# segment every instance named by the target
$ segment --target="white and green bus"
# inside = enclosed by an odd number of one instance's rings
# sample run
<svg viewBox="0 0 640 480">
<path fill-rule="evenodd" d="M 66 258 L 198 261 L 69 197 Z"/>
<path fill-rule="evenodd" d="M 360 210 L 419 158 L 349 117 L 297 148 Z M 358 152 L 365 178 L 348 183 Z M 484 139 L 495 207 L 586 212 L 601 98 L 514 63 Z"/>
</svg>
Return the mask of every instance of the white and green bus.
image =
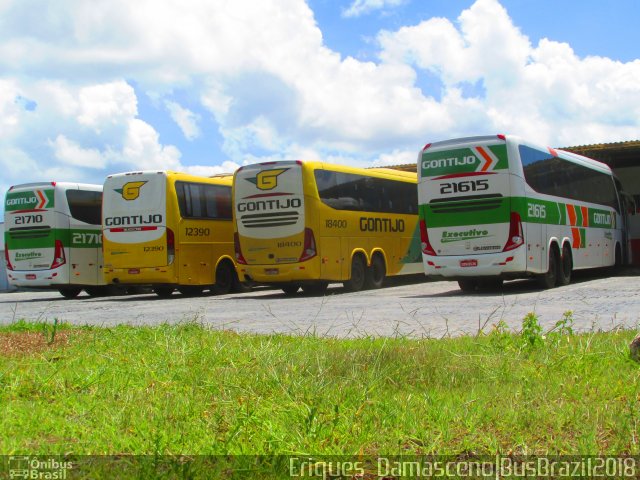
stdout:
<svg viewBox="0 0 640 480">
<path fill-rule="evenodd" d="M 11 187 L 5 195 L 5 259 L 9 283 L 14 286 L 57 290 L 67 298 L 75 298 L 84 288 L 90 296 L 106 293 L 102 269 L 102 246 L 101 223 L 102 185 L 55 182 L 23 184 Z"/>
<path fill-rule="evenodd" d="M 418 194 L 423 263 L 425 274 L 458 281 L 462 291 L 473 291 L 484 284 L 496 286 L 506 279 L 536 277 L 543 288 L 569 284 L 573 270 L 620 265 L 626 256 L 625 221 L 619 182 L 607 165 L 575 154 L 533 144 L 513 136 L 498 135 L 455 139 L 426 145 L 420 153 L 418 160 L 419 183 Z"/>
</svg>

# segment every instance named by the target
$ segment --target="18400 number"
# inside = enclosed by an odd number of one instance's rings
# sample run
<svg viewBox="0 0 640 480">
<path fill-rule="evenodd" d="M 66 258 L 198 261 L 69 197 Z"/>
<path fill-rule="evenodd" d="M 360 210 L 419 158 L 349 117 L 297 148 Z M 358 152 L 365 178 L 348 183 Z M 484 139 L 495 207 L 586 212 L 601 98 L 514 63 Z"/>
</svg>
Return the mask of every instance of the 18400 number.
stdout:
<svg viewBox="0 0 640 480">
<path fill-rule="evenodd" d="M 342 228 L 342 229 L 347 227 L 347 221 L 345 220 L 341 220 L 327 219 L 326 222 L 326 228 Z"/>
</svg>

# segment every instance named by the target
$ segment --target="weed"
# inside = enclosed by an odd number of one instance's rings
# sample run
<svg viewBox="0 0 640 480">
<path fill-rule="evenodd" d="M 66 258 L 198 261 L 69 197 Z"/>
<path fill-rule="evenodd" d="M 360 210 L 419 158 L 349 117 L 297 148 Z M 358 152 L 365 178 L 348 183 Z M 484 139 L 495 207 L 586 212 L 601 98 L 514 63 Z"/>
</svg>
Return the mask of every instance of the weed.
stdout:
<svg viewBox="0 0 640 480">
<path fill-rule="evenodd" d="M 524 318 L 522 322 L 522 328 L 521 335 L 525 342 L 525 346 L 531 348 L 538 347 L 544 343 L 544 337 L 541 331 L 543 331 L 538 318 L 535 312 L 529 312 Z"/>
</svg>

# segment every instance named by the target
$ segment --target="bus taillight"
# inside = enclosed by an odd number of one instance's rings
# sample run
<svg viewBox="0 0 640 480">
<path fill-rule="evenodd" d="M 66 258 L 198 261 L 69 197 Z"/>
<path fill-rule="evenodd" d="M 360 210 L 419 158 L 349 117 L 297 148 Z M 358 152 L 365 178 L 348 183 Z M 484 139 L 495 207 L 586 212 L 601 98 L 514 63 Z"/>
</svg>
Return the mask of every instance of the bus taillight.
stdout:
<svg viewBox="0 0 640 480">
<path fill-rule="evenodd" d="M 308 260 L 316 256 L 317 252 L 315 238 L 313 232 L 310 228 L 305 228 L 304 235 L 304 239 L 303 252 L 299 260 L 300 262 Z"/>
<path fill-rule="evenodd" d="M 60 240 L 55 240 L 54 259 L 51 265 L 50 269 L 58 268 L 66 263 L 66 258 L 64 250 L 64 246 Z"/>
<path fill-rule="evenodd" d="M 522 224 L 520 215 L 516 212 L 511 212 L 510 218 L 509 235 L 506 243 L 502 251 L 509 251 L 517 248 L 524 243 L 524 238 Z"/>
<path fill-rule="evenodd" d="M 5 248 L 5 258 L 6 266 L 7 270 L 9 270 L 13 271 L 14 269 L 11 263 L 9 255 L 9 249 L 7 248 Z"/>
<path fill-rule="evenodd" d="M 236 260 L 237 263 L 240 264 L 246 265 L 247 263 L 243 256 L 240 245 L 239 236 L 238 232 L 234 233 L 234 248 Z"/>
<path fill-rule="evenodd" d="M 166 230 L 167 242 L 167 247 L 168 259 L 167 257 L 168 264 L 172 264 L 174 260 L 175 256 L 175 242 L 174 233 L 171 229 L 167 228 Z"/>
<path fill-rule="evenodd" d="M 420 226 L 421 244 L 422 252 L 427 255 L 433 256 L 437 256 L 436 252 L 430 243 L 429 239 L 425 220 L 420 220 L 419 225 Z"/>
</svg>

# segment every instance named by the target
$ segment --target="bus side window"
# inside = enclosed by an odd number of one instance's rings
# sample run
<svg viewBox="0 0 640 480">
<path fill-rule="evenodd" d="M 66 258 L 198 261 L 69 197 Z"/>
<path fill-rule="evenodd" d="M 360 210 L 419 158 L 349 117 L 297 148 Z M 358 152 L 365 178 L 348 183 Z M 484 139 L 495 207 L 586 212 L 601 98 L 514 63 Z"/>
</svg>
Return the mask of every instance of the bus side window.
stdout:
<svg viewBox="0 0 640 480">
<path fill-rule="evenodd" d="M 66 196 L 71 216 L 75 219 L 93 225 L 101 225 L 102 192 L 98 191 L 78 190 L 71 189 L 66 191 Z"/>
</svg>

